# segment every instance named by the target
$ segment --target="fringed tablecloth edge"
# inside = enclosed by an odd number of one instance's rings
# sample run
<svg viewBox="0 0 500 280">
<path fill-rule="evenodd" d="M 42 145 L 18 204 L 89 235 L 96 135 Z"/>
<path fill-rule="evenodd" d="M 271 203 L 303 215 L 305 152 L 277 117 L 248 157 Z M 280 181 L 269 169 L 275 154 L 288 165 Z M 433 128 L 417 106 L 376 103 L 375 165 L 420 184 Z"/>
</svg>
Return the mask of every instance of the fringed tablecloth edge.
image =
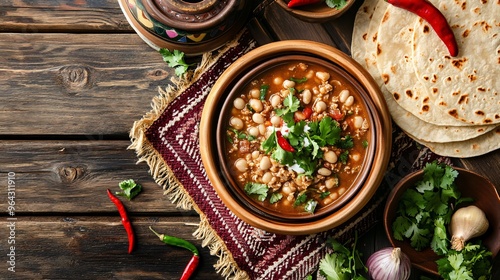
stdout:
<svg viewBox="0 0 500 280">
<path fill-rule="evenodd" d="M 245 279 L 249 277 L 246 272 L 240 269 L 227 248 L 224 242 L 210 225 L 204 213 L 199 209 L 194 201 L 187 192 L 182 184 L 178 181 L 173 172 L 157 150 L 153 146 L 146 137 L 146 130 L 161 116 L 163 112 L 171 102 L 191 85 L 209 68 L 230 48 L 237 44 L 241 34 L 228 44 L 226 46 L 214 53 L 205 53 L 196 69 L 186 74 L 186 76 L 179 78 L 174 76 L 171 80 L 173 84 L 168 86 L 163 91 L 162 87 L 158 89 L 158 95 L 153 98 L 151 103 L 152 109 L 142 117 L 140 121 L 135 121 L 130 131 L 129 135 L 131 142 L 127 149 L 135 150 L 138 159 L 137 163 L 146 162 L 150 169 L 151 174 L 156 183 L 162 187 L 164 191 L 163 195 L 168 195 L 170 201 L 180 208 L 186 210 L 194 210 L 200 215 L 200 222 L 198 228 L 193 234 L 194 237 L 202 241 L 202 246 L 210 248 L 210 254 L 219 257 L 218 261 L 214 266 L 216 272 L 227 279 Z"/>
</svg>

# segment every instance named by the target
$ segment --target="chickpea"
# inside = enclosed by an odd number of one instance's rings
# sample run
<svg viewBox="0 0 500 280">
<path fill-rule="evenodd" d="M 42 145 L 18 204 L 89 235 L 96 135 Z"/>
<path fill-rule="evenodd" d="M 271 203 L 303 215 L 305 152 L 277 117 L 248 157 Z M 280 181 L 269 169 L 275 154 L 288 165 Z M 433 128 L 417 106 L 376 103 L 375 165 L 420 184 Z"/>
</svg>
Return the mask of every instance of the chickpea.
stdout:
<svg viewBox="0 0 500 280">
<path fill-rule="evenodd" d="M 253 151 L 251 155 L 253 159 L 257 159 L 259 157 L 260 153 L 259 151 Z"/>
<path fill-rule="evenodd" d="M 325 160 L 330 163 L 336 163 L 338 159 L 338 158 L 337 154 L 333 151 L 329 150 L 331 151 L 325 152 L 323 156 L 324 160 Z"/>
<path fill-rule="evenodd" d="M 276 77 L 273 79 L 273 83 L 276 85 L 281 85 L 283 83 L 283 79 L 280 77 Z"/>
<path fill-rule="evenodd" d="M 250 135 L 255 137 L 259 136 L 260 133 L 258 127 L 255 127 L 253 126 L 247 129 L 247 130 L 249 134 Z"/>
<path fill-rule="evenodd" d="M 330 178 L 326 180 L 325 183 L 326 188 L 330 189 L 337 186 L 338 184 L 338 179 L 336 178 Z"/>
<path fill-rule="evenodd" d="M 290 80 L 284 80 L 282 85 L 284 86 L 282 87 L 286 89 L 293 88 L 295 87 L 295 82 Z"/>
<path fill-rule="evenodd" d="M 320 101 L 316 102 L 316 103 L 314 107 L 316 113 L 320 113 L 323 112 L 327 109 L 327 104 L 323 101 Z"/>
<path fill-rule="evenodd" d="M 323 205 L 327 205 L 331 203 L 332 202 L 334 201 L 330 198 L 328 197 L 324 199 L 323 198 L 322 203 Z"/>
<path fill-rule="evenodd" d="M 308 104 L 310 103 L 312 98 L 312 94 L 310 90 L 309 89 L 305 89 L 302 93 L 302 100 L 304 104 Z"/>
<path fill-rule="evenodd" d="M 259 130 L 260 135 L 266 135 L 267 130 L 265 125 L 263 124 L 259 124 L 258 128 Z"/>
<path fill-rule="evenodd" d="M 240 97 L 236 98 L 233 102 L 233 105 L 236 109 L 241 110 L 245 108 L 245 101 L 241 98 Z"/>
<path fill-rule="evenodd" d="M 271 106 L 274 108 L 278 107 L 282 102 L 281 97 L 279 95 L 275 94 L 273 94 L 270 98 Z"/>
<path fill-rule="evenodd" d="M 278 127 L 280 126 L 282 121 L 281 117 L 275 115 L 271 117 L 270 121 L 273 126 Z"/>
<path fill-rule="evenodd" d="M 333 193 L 331 193 L 328 197 L 332 199 L 332 200 L 336 200 L 338 198 L 338 194 L 335 192 Z"/>
<path fill-rule="evenodd" d="M 363 121 L 364 121 L 362 117 L 360 116 L 355 116 L 353 119 L 353 124 L 354 128 L 358 129 L 362 127 L 363 125 Z"/>
<path fill-rule="evenodd" d="M 318 173 L 319 174 L 326 177 L 326 176 L 330 176 L 332 172 L 330 172 L 332 171 L 324 167 L 323 167 L 321 168 L 317 171 Z"/>
<path fill-rule="evenodd" d="M 230 120 L 230 126 L 231 126 L 236 129 L 238 130 L 242 129 L 244 125 L 242 120 L 240 118 L 236 117 L 232 117 Z"/>
<path fill-rule="evenodd" d="M 339 95 L 339 100 L 341 103 L 345 103 L 347 99 L 350 95 L 349 91 L 345 89 L 341 91 Z"/>
<path fill-rule="evenodd" d="M 249 93 L 252 98 L 259 98 L 260 96 L 260 90 L 258 89 L 251 89 Z"/>
<path fill-rule="evenodd" d="M 259 113 L 255 113 L 252 115 L 252 119 L 255 123 L 259 124 L 263 124 L 265 122 L 265 118 Z"/>
<path fill-rule="evenodd" d="M 236 160 L 234 164 L 237 170 L 241 172 L 245 172 L 247 170 L 248 166 L 247 161 L 244 159 L 240 158 Z"/>
<path fill-rule="evenodd" d="M 354 102 L 354 98 L 353 96 L 349 96 L 345 102 L 344 105 L 348 106 L 352 106 Z"/>
<path fill-rule="evenodd" d="M 361 159 L 361 155 L 358 153 L 351 153 L 351 159 L 356 162 L 360 160 Z"/>
<path fill-rule="evenodd" d="M 267 184 L 272 181 L 273 176 L 271 172 L 266 172 L 262 177 L 261 181 L 263 182 L 261 183 Z"/>
<path fill-rule="evenodd" d="M 327 72 L 316 72 L 316 77 L 320 79 L 320 80 L 324 82 L 325 81 L 326 81 L 330 79 L 330 74 Z"/>
<path fill-rule="evenodd" d="M 256 112 L 261 112 L 263 109 L 263 105 L 260 99 L 251 98 L 249 102 L 250 107 Z"/>
<path fill-rule="evenodd" d="M 339 188 L 338 193 L 340 195 L 342 195 L 345 191 L 346 190 L 345 187 L 341 187 L 343 188 Z"/>
<path fill-rule="evenodd" d="M 262 170 L 268 170 L 271 166 L 272 165 L 270 160 L 268 156 L 263 156 L 261 160 L 260 161 L 259 168 Z"/>
</svg>

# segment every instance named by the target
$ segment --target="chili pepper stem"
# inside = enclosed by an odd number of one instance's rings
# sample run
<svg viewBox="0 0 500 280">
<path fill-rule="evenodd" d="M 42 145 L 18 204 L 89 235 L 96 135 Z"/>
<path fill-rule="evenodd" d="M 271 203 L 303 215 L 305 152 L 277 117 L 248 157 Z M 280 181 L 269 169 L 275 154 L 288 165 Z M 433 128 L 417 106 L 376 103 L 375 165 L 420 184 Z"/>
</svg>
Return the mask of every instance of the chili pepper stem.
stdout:
<svg viewBox="0 0 500 280">
<path fill-rule="evenodd" d="M 149 228 L 160 240 L 164 240 L 163 239 L 165 235 L 164 234 L 160 234 L 154 230 L 150 225 Z"/>
</svg>

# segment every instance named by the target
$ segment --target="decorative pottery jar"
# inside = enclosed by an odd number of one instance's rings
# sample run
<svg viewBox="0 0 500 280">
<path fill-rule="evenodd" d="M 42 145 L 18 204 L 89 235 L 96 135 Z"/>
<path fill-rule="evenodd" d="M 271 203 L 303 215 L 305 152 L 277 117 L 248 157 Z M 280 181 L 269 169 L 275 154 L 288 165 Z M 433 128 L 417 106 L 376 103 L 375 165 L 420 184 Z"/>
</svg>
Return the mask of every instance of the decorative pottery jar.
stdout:
<svg viewBox="0 0 500 280">
<path fill-rule="evenodd" d="M 236 35 L 244 26 L 251 11 L 251 1 L 241 0 L 119 0 L 121 8 L 129 23 L 141 38 L 154 49 L 167 48 L 171 50 L 176 49 L 184 52 L 188 55 L 196 55 L 219 48 Z"/>
</svg>

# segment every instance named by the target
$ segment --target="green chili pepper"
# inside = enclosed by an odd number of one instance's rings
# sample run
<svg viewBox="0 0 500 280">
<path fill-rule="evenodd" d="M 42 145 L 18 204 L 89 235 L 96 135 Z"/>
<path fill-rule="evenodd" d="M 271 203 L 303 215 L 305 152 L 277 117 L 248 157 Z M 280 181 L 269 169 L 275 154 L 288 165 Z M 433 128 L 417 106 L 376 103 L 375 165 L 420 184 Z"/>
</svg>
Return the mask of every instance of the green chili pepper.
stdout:
<svg viewBox="0 0 500 280">
<path fill-rule="evenodd" d="M 188 280 L 195 270 L 199 263 L 199 253 L 197 248 L 193 244 L 186 240 L 176 237 L 158 233 L 154 231 L 152 227 L 149 227 L 152 232 L 165 244 L 180 247 L 190 251 L 194 254 L 191 259 L 187 265 L 181 277 L 181 280 Z"/>
</svg>

